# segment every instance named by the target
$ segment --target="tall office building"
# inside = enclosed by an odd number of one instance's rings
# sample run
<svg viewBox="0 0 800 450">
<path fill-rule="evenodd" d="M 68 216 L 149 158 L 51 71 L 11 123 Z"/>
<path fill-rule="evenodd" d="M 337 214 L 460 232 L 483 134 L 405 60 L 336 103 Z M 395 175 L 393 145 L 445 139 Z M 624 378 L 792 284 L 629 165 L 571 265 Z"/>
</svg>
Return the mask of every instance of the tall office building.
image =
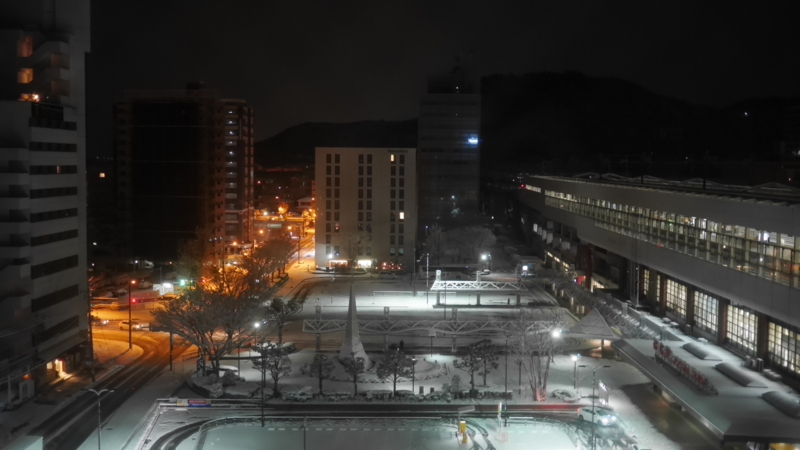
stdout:
<svg viewBox="0 0 800 450">
<path fill-rule="evenodd" d="M 416 166 L 415 149 L 375 148 L 316 148 L 316 192 L 317 217 L 315 227 L 315 237 L 316 263 L 317 267 L 345 266 L 354 260 L 359 267 L 373 268 L 413 270 L 416 226 Z"/>
<path fill-rule="evenodd" d="M 0 3 L 0 330 L 0 380 L 8 384 L 0 390 L 0 397 L 11 396 L 10 401 L 20 401 L 33 395 L 35 386 L 78 368 L 87 354 L 86 336 L 88 303 L 86 262 L 85 113 L 85 55 L 90 50 L 89 0 L 10 0 Z"/>
<path fill-rule="evenodd" d="M 448 74 L 432 76 L 428 78 L 427 93 L 421 97 L 419 119 L 418 155 L 419 223 L 420 229 L 466 214 L 477 213 L 480 170 L 480 123 L 481 101 L 478 86 L 474 86 L 460 64 L 459 64 Z"/>
<path fill-rule="evenodd" d="M 251 239 L 251 222 L 253 211 L 253 110 L 242 100 L 220 99 L 200 83 L 190 83 L 185 91 L 130 91 L 126 93 L 126 100 L 115 105 L 115 138 L 118 214 L 123 252 L 132 257 L 143 257 L 165 260 L 176 259 L 180 241 L 194 239 L 199 233 L 210 240 L 213 259 L 220 260 Z"/>
</svg>

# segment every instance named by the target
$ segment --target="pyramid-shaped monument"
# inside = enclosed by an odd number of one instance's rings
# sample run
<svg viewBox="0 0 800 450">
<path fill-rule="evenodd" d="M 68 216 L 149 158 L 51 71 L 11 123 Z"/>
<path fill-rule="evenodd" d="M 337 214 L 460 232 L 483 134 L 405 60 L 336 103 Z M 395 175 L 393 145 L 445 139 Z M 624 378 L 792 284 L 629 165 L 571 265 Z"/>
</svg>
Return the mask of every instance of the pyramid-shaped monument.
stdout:
<svg viewBox="0 0 800 450">
<path fill-rule="evenodd" d="M 371 367 L 371 362 L 365 351 L 362 343 L 360 339 L 355 297 L 352 284 L 351 282 L 349 303 L 347 320 L 345 336 L 339 356 L 340 360 L 351 356 L 364 358 L 365 368 Z"/>
</svg>

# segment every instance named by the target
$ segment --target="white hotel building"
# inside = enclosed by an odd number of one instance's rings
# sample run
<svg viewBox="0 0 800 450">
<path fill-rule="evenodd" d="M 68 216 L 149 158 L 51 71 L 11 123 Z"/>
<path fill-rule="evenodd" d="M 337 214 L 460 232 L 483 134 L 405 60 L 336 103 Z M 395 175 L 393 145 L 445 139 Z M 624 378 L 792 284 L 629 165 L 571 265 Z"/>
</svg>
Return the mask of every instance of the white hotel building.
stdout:
<svg viewBox="0 0 800 450">
<path fill-rule="evenodd" d="M 89 0 L 0 1 L 0 379 L 3 383 L 0 400 L 20 401 L 33 395 L 35 385 L 47 382 L 63 373 L 77 371 L 89 354 L 86 342 L 88 299 L 87 294 L 85 84 L 85 58 L 89 45 Z"/>
<path fill-rule="evenodd" d="M 575 279 L 586 287 L 613 289 L 621 299 L 639 299 L 652 313 L 678 322 L 691 334 L 717 343 L 740 355 L 763 359 L 767 367 L 783 374 L 785 379 L 800 379 L 800 191 L 776 184 L 756 187 L 727 186 L 695 180 L 672 182 L 646 177 L 629 179 L 592 174 L 579 178 L 566 178 L 539 176 L 524 179 L 519 195 L 520 209 L 518 218 L 531 244 L 545 257 L 545 264 L 574 273 Z"/>
<path fill-rule="evenodd" d="M 359 267 L 413 271 L 416 228 L 417 224 L 416 161 L 416 149 L 410 148 L 317 148 L 315 174 L 317 217 L 315 228 L 316 267 L 347 265 L 349 261 L 356 261 Z"/>
</svg>

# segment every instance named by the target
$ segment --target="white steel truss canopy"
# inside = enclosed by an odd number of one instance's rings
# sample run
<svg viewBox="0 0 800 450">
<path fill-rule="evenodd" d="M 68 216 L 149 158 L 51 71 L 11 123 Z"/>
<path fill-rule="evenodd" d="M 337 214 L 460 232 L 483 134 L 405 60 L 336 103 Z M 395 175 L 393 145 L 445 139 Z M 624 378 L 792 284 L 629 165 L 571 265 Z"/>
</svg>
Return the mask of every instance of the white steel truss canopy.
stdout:
<svg viewBox="0 0 800 450">
<path fill-rule="evenodd" d="M 430 289 L 432 291 L 518 291 L 526 290 L 520 283 L 514 282 L 476 281 L 446 281 L 436 280 L 432 285 Z"/>
<path fill-rule="evenodd" d="M 482 321 L 470 320 L 466 321 L 444 320 L 381 320 L 358 320 L 358 326 L 361 332 L 376 334 L 397 334 L 417 330 L 434 331 L 451 335 L 466 335 L 484 332 L 489 332 L 508 335 L 519 335 L 519 326 L 535 327 L 529 322 L 509 321 Z M 308 319 L 303 321 L 303 331 L 307 333 L 329 333 L 341 331 L 346 329 L 347 320 L 312 320 Z M 540 321 L 535 323 L 536 331 L 553 331 L 558 325 L 554 322 Z"/>
</svg>

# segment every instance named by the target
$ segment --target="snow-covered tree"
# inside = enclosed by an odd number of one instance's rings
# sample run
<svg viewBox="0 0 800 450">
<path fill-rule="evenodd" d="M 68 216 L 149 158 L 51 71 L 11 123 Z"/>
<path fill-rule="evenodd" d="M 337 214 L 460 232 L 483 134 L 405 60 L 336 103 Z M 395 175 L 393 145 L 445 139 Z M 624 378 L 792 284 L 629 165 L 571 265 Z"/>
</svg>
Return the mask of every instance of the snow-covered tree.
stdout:
<svg viewBox="0 0 800 450">
<path fill-rule="evenodd" d="M 341 358 L 341 362 L 344 367 L 345 372 L 351 376 L 353 380 L 354 390 L 354 396 L 357 396 L 358 394 L 357 384 L 359 379 L 359 375 L 365 372 L 366 369 L 364 357 L 355 357 L 355 353 L 352 353 L 350 357 Z"/>
<path fill-rule="evenodd" d="M 393 351 L 391 349 L 378 364 L 376 372 L 377 376 L 382 380 L 390 379 L 393 383 L 393 395 L 396 395 L 396 385 L 397 381 L 404 378 L 409 380 L 413 374 L 413 359 L 398 349 Z"/>
<path fill-rule="evenodd" d="M 280 398 L 280 393 L 278 384 L 280 379 L 291 374 L 291 361 L 286 351 L 282 346 L 269 343 L 265 343 L 252 347 L 260 356 L 252 359 L 253 367 L 264 375 L 269 374 L 273 381 L 273 398 Z M 267 386 L 262 386 L 263 390 Z"/>
<path fill-rule="evenodd" d="M 323 379 L 328 377 L 334 369 L 335 365 L 333 361 L 329 359 L 327 355 L 322 353 L 316 353 L 309 369 L 310 374 L 318 379 L 319 383 L 319 393 L 323 394 Z"/>
</svg>

